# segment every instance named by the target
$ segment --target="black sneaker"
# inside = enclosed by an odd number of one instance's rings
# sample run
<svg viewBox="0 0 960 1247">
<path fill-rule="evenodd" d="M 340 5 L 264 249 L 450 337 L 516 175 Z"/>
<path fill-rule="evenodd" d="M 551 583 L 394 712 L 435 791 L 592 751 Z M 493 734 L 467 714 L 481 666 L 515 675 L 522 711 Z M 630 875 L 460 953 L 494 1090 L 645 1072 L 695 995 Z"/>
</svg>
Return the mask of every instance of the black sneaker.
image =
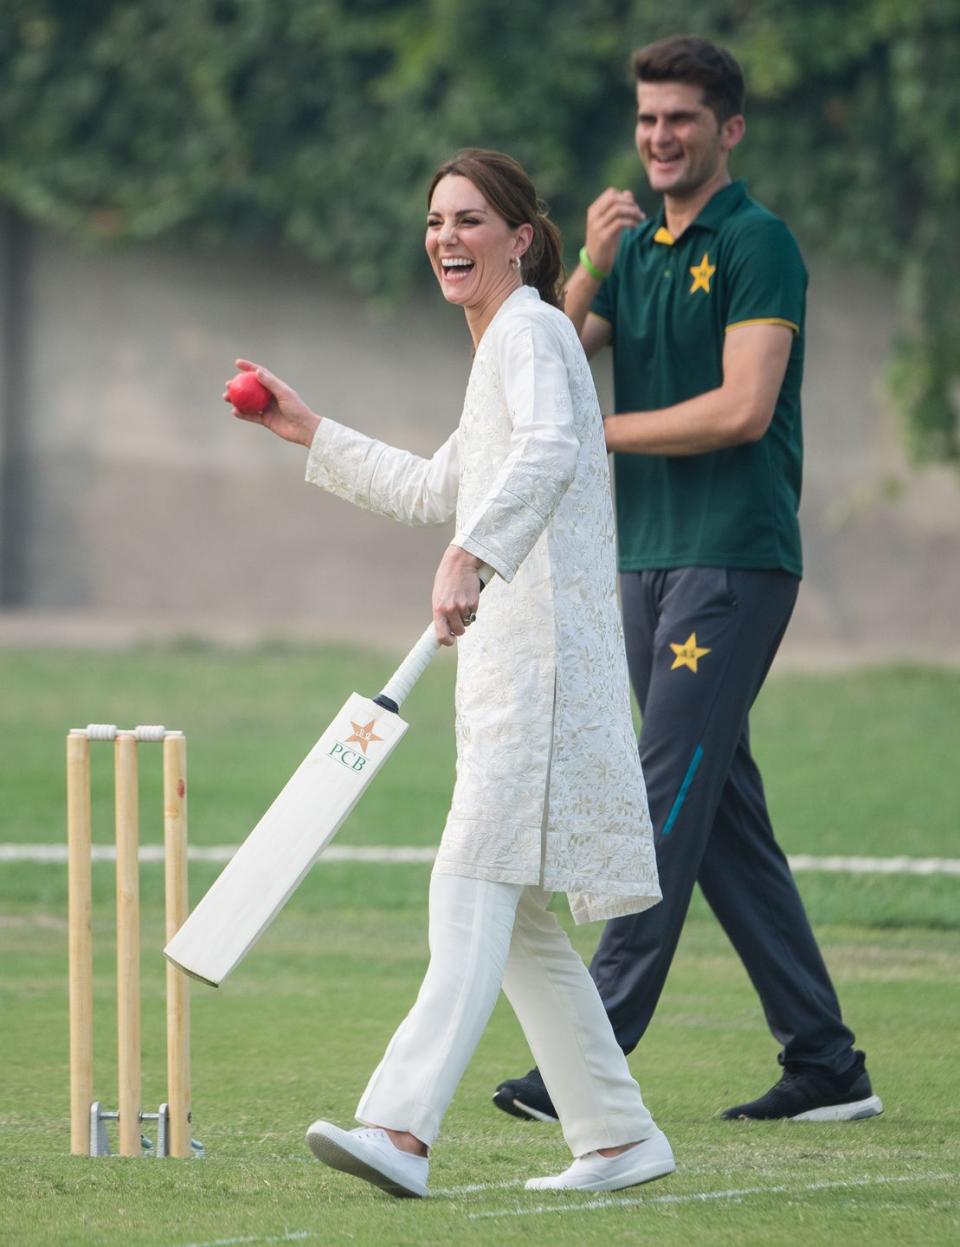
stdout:
<svg viewBox="0 0 960 1247">
<path fill-rule="evenodd" d="M 862 1051 L 856 1051 L 854 1065 L 842 1075 L 835 1076 L 809 1065 L 786 1063 L 781 1080 L 763 1096 L 753 1101 L 727 1109 L 722 1115 L 723 1119 L 760 1120 L 783 1119 L 818 1122 L 858 1120 L 879 1115 L 884 1110 L 880 1098 L 873 1094 Z"/>
<path fill-rule="evenodd" d="M 538 1070 L 534 1068 L 524 1077 L 511 1080 L 499 1084 L 493 1097 L 493 1103 L 504 1112 L 525 1120 L 552 1122 L 558 1121 L 558 1116 Z"/>
</svg>

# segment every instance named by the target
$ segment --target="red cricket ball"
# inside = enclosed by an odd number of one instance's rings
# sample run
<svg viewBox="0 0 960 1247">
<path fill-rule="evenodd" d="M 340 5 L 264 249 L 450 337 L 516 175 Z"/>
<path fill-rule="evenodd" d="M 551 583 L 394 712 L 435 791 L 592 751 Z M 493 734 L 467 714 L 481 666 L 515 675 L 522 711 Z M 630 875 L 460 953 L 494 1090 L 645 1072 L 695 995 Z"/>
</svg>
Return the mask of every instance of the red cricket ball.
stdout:
<svg viewBox="0 0 960 1247">
<path fill-rule="evenodd" d="M 237 410 L 245 414 L 253 414 L 262 413 L 267 407 L 273 397 L 271 393 L 257 378 L 253 372 L 240 372 L 227 385 L 227 394 L 230 401 Z"/>
</svg>

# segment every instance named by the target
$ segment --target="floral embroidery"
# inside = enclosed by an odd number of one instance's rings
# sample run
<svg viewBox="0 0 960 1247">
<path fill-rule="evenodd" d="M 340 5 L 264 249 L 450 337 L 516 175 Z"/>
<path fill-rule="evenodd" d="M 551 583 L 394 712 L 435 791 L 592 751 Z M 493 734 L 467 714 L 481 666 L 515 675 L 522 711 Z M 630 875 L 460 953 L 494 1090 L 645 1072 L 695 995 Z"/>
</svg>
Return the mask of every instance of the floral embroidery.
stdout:
<svg viewBox="0 0 960 1247">
<path fill-rule="evenodd" d="M 309 455 L 307 478 L 341 497 L 409 523 L 444 523 L 456 512 L 457 540 L 501 572 L 486 589 L 477 621 L 459 642 L 456 691 L 457 779 L 435 869 L 442 873 L 541 886 L 570 893 L 571 910 L 578 923 L 640 911 L 660 899 L 652 833 L 631 715 L 623 635 L 616 595 L 615 528 L 602 420 L 588 363 L 570 321 L 525 287 L 506 300 L 481 340 L 471 372 L 459 428 L 430 461 L 398 450 L 324 419 Z M 552 406 L 556 431 L 539 421 L 517 449 L 518 412 L 510 410 L 511 377 L 503 376 L 504 362 L 532 349 L 562 378 Z"/>
</svg>

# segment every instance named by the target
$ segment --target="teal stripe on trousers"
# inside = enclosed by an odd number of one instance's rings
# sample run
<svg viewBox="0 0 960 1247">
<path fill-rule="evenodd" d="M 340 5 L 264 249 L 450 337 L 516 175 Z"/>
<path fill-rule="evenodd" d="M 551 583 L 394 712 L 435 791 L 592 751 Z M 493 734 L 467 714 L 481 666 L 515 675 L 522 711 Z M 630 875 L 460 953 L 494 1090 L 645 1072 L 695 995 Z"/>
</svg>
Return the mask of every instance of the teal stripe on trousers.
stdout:
<svg viewBox="0 0 960 1247">
<path fill-rule="evenodd" d="M 703 754 L 703 747 L 699 744 L 695 750 L 681 786 L 662 832 L 664 836 L 669 835 L 683 805 L 696 772 L 702 760 Z"/>
</svg>

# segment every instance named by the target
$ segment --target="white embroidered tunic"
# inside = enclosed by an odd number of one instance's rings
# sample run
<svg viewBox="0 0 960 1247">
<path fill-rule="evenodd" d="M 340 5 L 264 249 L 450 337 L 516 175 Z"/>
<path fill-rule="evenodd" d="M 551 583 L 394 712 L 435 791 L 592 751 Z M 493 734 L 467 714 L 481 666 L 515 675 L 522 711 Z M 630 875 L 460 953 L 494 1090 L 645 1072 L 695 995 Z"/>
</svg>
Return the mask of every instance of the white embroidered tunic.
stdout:
<svg viewBox="0 0 960 1247">
<path fill-rule="evenodd" d="M 457 778 L 435 868 L 438 872 L 566 891 L 577 923 L 644 910 L 660 899 L 650 820 L 630 709 L 624 641 L 616 595 L 615 530 L 602 422 L 589 366 L 571 322 L 524 286 L 504 302 L 479 342 L 458 428 L 430 460 L 388 446 L 328 419 L 321 420 L 308 457 L 307 480 L 360 506 L 410 524 L 443 524 L 456 515 L 454 543 L 491 565 L 498 574 L 483 593 L 476 621 L 459 640 L 456 694 Z"/>
</svg>

